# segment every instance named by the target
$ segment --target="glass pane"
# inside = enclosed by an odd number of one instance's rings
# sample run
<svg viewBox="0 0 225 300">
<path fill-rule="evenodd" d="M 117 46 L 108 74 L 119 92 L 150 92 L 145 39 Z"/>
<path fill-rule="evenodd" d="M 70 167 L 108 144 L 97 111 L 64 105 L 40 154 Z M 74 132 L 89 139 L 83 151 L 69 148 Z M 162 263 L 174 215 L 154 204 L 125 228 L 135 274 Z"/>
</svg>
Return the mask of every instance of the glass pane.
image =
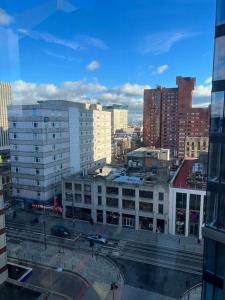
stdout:
<svg viewBox="0 0 225 300">
<path fill-rule="evenodd" d="M 225 196 L 222 192 L 220 195 L 219 202 L 218 211 L 217 224 L 217 228 L 219 229 L 223 229 L 224 231 L 225 227 Z"/>
<path fill-rule="evenodd" d="M 212 240 L 206 239 L 205 242 L 205 265 L 204 267 L 205 271 L 213 273 L 215 273 L 215 258 L 216 246 L 216 242 Z"/>
<path fill-rule="evenodd" d="M 223 290 L 219 288 L 215 288 L 215 291 L 214 300 L 219 300 L 224 299 L 224 294 Z"/>
<path fill-rule="evenodd" d="M 225 272 L 225 245 L 221 244 L 222 243 L 217 243 L 217 251 L 216 268 L 216 275 L 220 276 L 220 277 L 224 278 Z"/>
<path fill-rule="evenodd" d="M 225 0 L 217 0 L 217 8 L 216 21 L 216 25 L 218 25 L 225 24 Z"/>
<path fill-rule="evenodd" d="M 219 93 L 214 93 L 212 94 L 211 113 L 211 124 L 210 131 L 213 132 L 222 132 L 223 126 L 223 118 L 224 100 L 224 92 L 217 92 Z"/>
<path fill-rule="evenodd" d="M 207 300 L 212 300 L 213 298 L 213 285 L 210 284 L 205 282 L 204 291 L 204 298 L 202 299 Z"/>
<path fill-rule="evenodd" d="M 208 175 L 208 179 L 211 181 L 218 181 L 219 179 L 220 163 L 221 145 L 216 143 L 211 143 L 209 149 L 209 160 Z"/>
<path fill-rule="evenodd" d="M 214 67 L 213 80 L 225 80 L 225 36 L 221 36 L 223 37 L 216 38 L 215 42 L 215 46 L 214 63 Z"/>
<path fill-rule="evenodd" d="M 217 221 L 218 203 L 218 193 L 214 192 L 207 192 L 207 196 L 206 213 L 206 224 L 209 226 L 216 227 Z"/>
</svg>

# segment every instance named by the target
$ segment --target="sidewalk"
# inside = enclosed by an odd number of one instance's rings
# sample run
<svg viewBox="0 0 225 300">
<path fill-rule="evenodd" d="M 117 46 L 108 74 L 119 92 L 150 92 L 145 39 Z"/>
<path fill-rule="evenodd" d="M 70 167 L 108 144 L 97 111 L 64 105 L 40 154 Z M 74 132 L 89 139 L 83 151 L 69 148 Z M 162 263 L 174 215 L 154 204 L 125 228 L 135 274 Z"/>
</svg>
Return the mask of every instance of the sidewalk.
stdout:
<svg viewBox="0 0 225 300">
<path fill-rule="evenodd" d="M 181 250 L 193 252 L 201 254 L 203 251 L 203 241 L 198 244 L 197 238 L 191 237 L 176 236 L 169 234 L 158 234 L 143 230 L 136 230 L 128 228 L 123 228 L 116 226 L 112 225 L 108 225 L 96 224 L 93 225 L 88 222 L 82 221 L 75 219 L 75 231 L 85 234 L 98 233 L 112 239 L 122 240 L 126 240 L 131 242 L 151 244 L 156 246 L 167 247 L 172 248 L 176 250 Z M 73 224 L 72 219 L 62 219 L 61 216 L 54 216 L 46 215 L 46 223 L 48 230 L 55 224 L 61 224 L 67 226 L 71 231 L 73 228 Z M 16 221 L 23 224 L 29 224 L 29 220 L 34 219 L 34 213 L 21 210 L 18 210 L 17 214 Z M 40 220 L 44 217 L 39 212 Z M 34 226 L 42 226 L 40 224 Z"/>
<path fill-rule="evenodd" d="M 112 281 L 113 282 L 117 283 L 118 287 L 116 299 L 121 299 L 121 292 L 123 288 L 123 281 L 118 268 L 106 258 L 98 255 L 93 257 L 89 254 L 67 249 L 60 250 L 59 247 L 48 245 L 45 251 L 42 244 L 25 241 L 20 242 L 13 238 L 9 238 L 7 242 L 7 247 L 8 257 L 10 257 L 25 261 L 31 262 L 48 266 L 60 271 L 61 270 L 70 271 L 81 275 L 95 290 L 102 300 L 111 300 L 112 296 L 112 293 L 110 289 Z"/>
</svg>

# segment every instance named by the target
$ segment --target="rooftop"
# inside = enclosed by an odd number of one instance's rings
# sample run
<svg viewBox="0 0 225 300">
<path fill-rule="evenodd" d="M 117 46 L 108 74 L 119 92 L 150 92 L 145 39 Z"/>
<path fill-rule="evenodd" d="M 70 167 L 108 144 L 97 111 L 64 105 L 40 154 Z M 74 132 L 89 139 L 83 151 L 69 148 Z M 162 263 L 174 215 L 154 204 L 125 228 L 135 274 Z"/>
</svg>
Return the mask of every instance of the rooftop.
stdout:
<svg viewBox="0 0 225 300">
<path fill-rule="evenodd" d="M 145 185 L 154 184 L 158 183 L 165 184 L 169 182 L 170 176 L 169 167 L 158 168 L 157 170 L 145 170 L 145 168 L 134 168 L 126 167 L 118 165 L 107 165 L 103 167 L 89 172 L 85 176 L 81 173 L 76 173 L 69 176 L 64 179 L 67 180 L 84 180 L 101 179 L 114 182 L 125 184 L 130 184 Z"/>
<path fill-rule="evenodd" d="M 188 158 L 183 161 L 183 162 L 181 166 L 178 170 L 173 181 L 172 185 L 174 188 L 195 189 L 202 190 L 206 190 L 206 184 L 207 180 L 206 171 L 206 164 L 205 164 L 201 161 L 198 159 Z"/>
</svg>

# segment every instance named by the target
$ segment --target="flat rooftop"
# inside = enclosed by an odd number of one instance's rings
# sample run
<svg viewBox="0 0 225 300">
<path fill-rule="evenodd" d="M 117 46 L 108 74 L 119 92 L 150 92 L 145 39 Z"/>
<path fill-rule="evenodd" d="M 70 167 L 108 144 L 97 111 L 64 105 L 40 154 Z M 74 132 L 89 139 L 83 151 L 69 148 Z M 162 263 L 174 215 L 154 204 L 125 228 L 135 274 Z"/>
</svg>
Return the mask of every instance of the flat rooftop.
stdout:
<svg viewBox="0 0 225 300">
<path fill-rule="evenodd" d="M 133 168 L 121 166 L 109 165 L 104 166 L 104 167 L 88 172 L 88 174 L 84 175 L 81 173 L 76 173 L 66 177 L 64 180 L 91 180 L 95 178 L 104 179 L 102 180 L 127 184 L 135 184 L 140 185 L 154 183 L 168 183 L 170 179 L 169 171 L 169 167 L 159 168 L 152 171 L 150 170 L 146 170 L 143 168 Z"/>
</svg>

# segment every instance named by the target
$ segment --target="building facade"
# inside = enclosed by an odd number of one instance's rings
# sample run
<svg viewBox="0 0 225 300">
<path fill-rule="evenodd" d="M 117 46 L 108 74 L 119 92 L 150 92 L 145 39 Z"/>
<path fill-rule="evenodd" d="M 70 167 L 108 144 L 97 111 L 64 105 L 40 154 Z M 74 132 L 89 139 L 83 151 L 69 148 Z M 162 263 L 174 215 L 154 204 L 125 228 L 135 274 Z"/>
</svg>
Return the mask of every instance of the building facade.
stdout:
<svg viewBox="0 0 225 300">
<path fill-rule="evenodd" d="M 175 174 L 173 179 L 171 180 L 169 201 L 170 205 L 169 212 L 169 232 L 174 235 L 187 236 L 185 237 L 191 236 L 202 240 L 202 226 L 204 222 L 204 210 L 206 199 L 206 182 L 207 164 L 203 163 L 204 160 L 190 159 L 185 159 L 180 167 Z"/>
<path fill-rule="evenodd" d="M 155 89 L 145 89 L 144 94 L 143 129 L 143 141 L 146 146 L 160 148 L 166 148 L 170 149 L 172 157 L 184 158 L 185 154 L 185 140 L 187 136 L 199 137 L 202 136 L 208 136 L 208 108 L 192 108 L 192 94 L 195 84 L 195 78 L 185 77 L 179 77 L 176 78 L 177 88 L 166 88 L 158 87 Z"/>
<path fill-rule="evenodd" d="M 128 126 L 128 106 L 123 105 L 119 105 L 113 104 L 115 105 L 108 106 L 104 106 L 104 110 L 111 112 L 111 122 L 112 134 L 115 134 L 117 130 L 126 130 Z"/>
<path fill-rule="evenodd" d="M 185 140 L 185 157 L 189 157 L 198 158 L 201 152 L 204 151 L 208 151 L 208 137 L 191 137 L 187 136 Z"/>
<path fill-rule="evenodd" d="M 8 276 L 7 263 L 6 244 L 5 223 L 4 211 L 3 192 L 2 182 L 1 169 L 1 164 L 0 166 L 0 285 L 6 280 Z"/>
<path fill-rule="evenodd" d="M 109 112 L 103 112 L 99 106 L 56 100 L 52 100 L 32 105 L 10 106 L 8 111 L 9 119 L 9 130 L 11 153 L 11 165 L 13 189 L 13 196 L 21 200 L 34 201 L 48 201 L 61 192 L 61 184 L 62 176 L 75 172 L 81 171 L 86 173 L 88 169 L 111 162 L 111 116 Z"/>
<path fill-rule="evenodd" d="M 64 217 L 80 219 L 88 221 L 92 219 L 95 223 L 116 225 L 116 226 L 133 228 L 137 230 L 141 229 L 156 232 L 168 233 L 168 201 L 169 193 L 168 184 L 166 180 L 161 182 L 150 181 L 146 178 L 144 179 L 140 176 L 135 176 L 125 175 L 126 169 L 121 169 L 107 166 L 98 170 L 94 174 L 83 176 L 80 174 L 75 174 L 63 180 L 63 193 L 62 193 L 64 213 Z"/>
<path fill-rule="evenodd" d="M 9 148 L 8 129 L 8 123 L 7 110 L 7 106 L 11 104 L 12 100 L 11 93 L 11 85 L 0 81 L 0 150 L 4 150 Z"/>
<path fill-rule="evenodd" d="M 207 200 L 205 213 L 206 215 L 205 226 L 203 229 L 203 236 L 205 240 L 204 247 L 203 285 L 202 300 L 218 300 L 225 299 L 225 125 L 224 109 L 225 99 L 225 0 L 217 0 L 216 24 L 215 31 L 214 65 L 213 70 L 212 94 L 211 107 L 211 118 L 209 138 L 209 151 L 208 172 L 207 195 Z"/>
</svg>

